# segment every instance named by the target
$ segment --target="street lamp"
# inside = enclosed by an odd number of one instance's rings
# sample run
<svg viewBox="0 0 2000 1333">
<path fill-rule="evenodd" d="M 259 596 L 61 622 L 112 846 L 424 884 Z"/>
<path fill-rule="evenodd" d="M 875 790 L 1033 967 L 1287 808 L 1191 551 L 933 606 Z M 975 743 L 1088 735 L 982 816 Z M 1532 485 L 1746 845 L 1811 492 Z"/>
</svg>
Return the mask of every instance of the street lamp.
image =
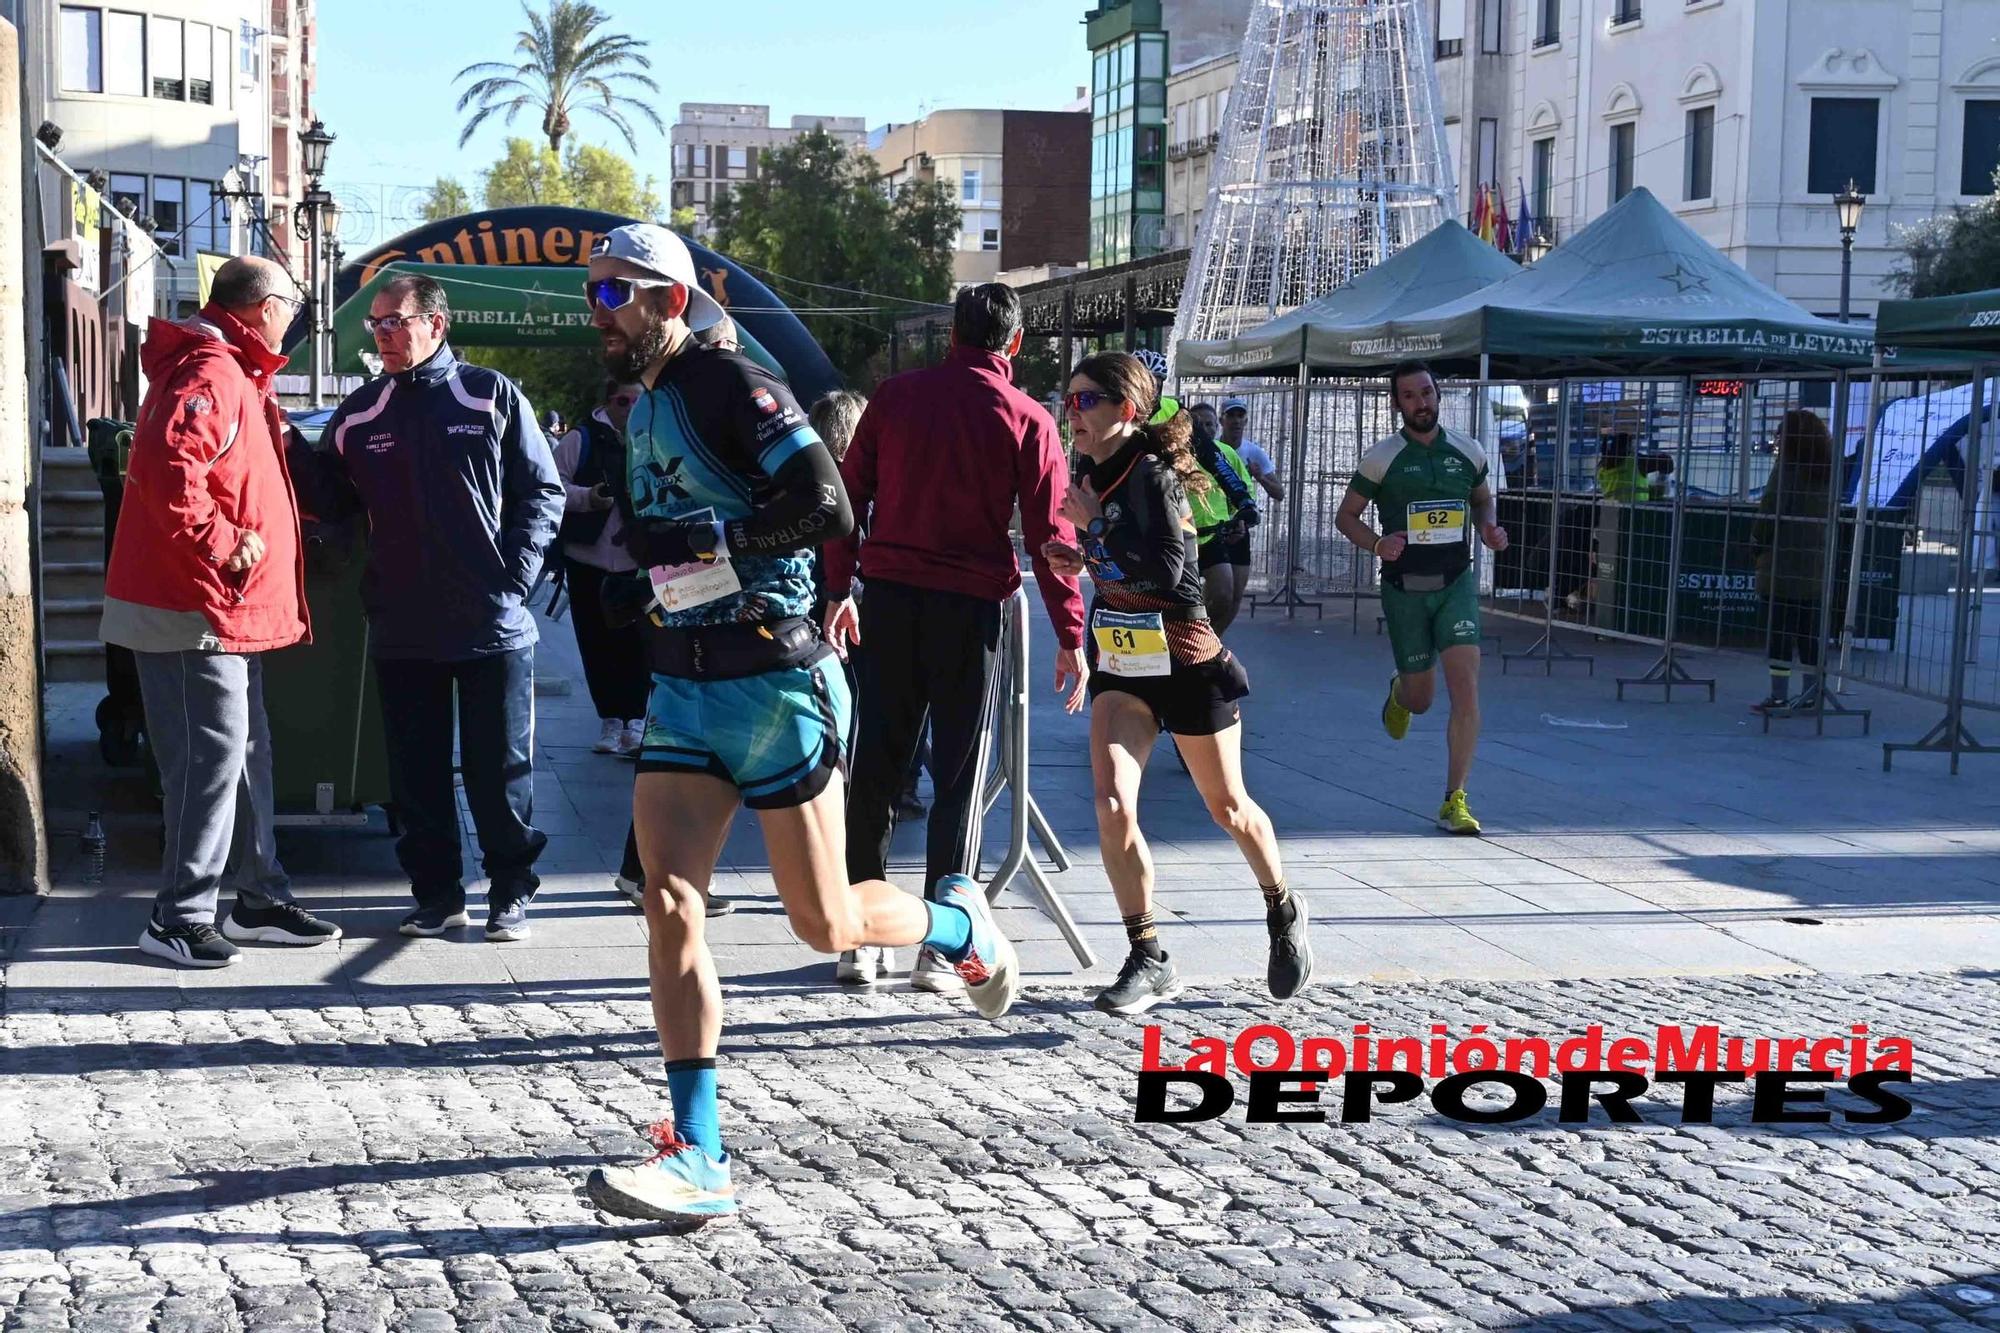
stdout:
<svg viewBox="0 0 2000 1333">
<path fill-rule="evenodd" d="M 1858 189 L 1856 182 L 1850 179 L 1844 190 L 1834 196 L 1842 245 L 1842 259 L 1839 317 L 1841 323 L 1849 323 L 1853 240 L 1867 199 Z"/>
<path fill-rule="evenodd" d="M 323 175 L 328 151 L 336 136 L 327 131 L 319 119 L 315 118 L 309 127 L 300 134 L 303 166 L 306 175 L 316 184 L 319 177 Z"/>
<path fill-rule="evenodd" d="M 1531 236 L 1526 245 L 1526 254 L 1530 264 L 1537 263 L 1547 255 L 1554 246 L 1546 234 L 1538 227 Z"/>
<path fill-rule="evenodd" d="M 320 293 L 323 240 L 337 216 L 337 206 L 322 184 L 328 151 L 335 138 L 317 117 L 300 135 L 301 160 L 309 183 L 294 214 L 294 224 L 307 248 L 306 305 L 310 343 L 309 371 L 311 378 L 309 401 L 314 409 L 323 406 L 325 304 Z"/>
</svg>

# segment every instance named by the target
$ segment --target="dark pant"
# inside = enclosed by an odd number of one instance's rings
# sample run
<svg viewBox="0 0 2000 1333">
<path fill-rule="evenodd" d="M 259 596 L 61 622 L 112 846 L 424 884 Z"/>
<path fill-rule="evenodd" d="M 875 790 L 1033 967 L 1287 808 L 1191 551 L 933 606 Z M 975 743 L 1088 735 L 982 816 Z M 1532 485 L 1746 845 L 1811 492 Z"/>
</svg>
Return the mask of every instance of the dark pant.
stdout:
<svg viewBox="0 0 2000 1333">
<path fill-rule="evenodd" d="M 607 573 L 596 567 L 565 556 L 565 574 L 569 595 L 570 613 L 590 695 L 599 719 L 637 720 L 645 715 L 650 684 L 637 623 L 616 629 L 606 625 L 599 591 Z"/>
<path fill-rule="evenodd" d="M 1769 600 L 1770 658 L 1774 663 L 1789 663 L 1795 656 L 1803 666 L 1814 666 L 1818 663 L 1820 644 L 1819 608 L 1816 602 L 1772 596 Z"/>
<path fill-rule="evenodd" d="M 926 894 L 943 874 L 970 873 L 977 860 L 981 791 L 988 760 L 987 696 L 994 687 L 1002 605 L 990 600 L 875 580 L 866 585 L 862 606 L 863 647 L 858 654 L 859 720 L 846 817 L 849 880 L 883 879 L 895 820 L 894 804 L 906 784 L 927 710 L 931 728 L 931 771 L 935 792 L 927 833 Z"/>
<path fill-rule="evenodd" d="M 533 781 L 533 648 L 522 648 L 508 653 L 460 661 L 379 660 L 375 663 L 386 734 L 392 796 L 405 829 L 396 851 L 420 907 L 455 907 L 463 904 L 460 828 L 453 784 L 454 692 L 462 780 L 494 899 L 532 895 L 540 881 L 532 869 L 548 838 L 532 827 Z"/>
</svg>

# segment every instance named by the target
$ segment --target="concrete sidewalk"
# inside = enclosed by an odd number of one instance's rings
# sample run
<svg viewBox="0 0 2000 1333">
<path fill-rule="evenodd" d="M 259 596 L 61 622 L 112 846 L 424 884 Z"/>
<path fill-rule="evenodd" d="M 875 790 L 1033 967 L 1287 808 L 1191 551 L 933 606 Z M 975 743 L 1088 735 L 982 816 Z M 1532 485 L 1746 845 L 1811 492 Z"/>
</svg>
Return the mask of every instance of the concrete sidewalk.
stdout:
<svg viewBox="0 0 2000 1333">
<path fill-rule="evenodd" d="M 1867 690 L 1852 697 L 1875 709 L 1873 736 L 1838 718 L 1817 738 L 1810 720 L 1779 721 L 1767 737 L 1746 704 L 1763 693 L 1761 662 L 1720 655 L 1693 664 L 1720 679 L 1719 702 L 1614 701 L 1613 678 L 1642 672 L 1652 653 L 1630 645 L 1569 641 L 1597 657 L 1594 677 L 1580 665 L 1485 664 L 1485 734 L 1470 793 L 1488 836 L 1454 840 L 1430 826 L 1443 787 L 1443 705 L 1394 744 L 1376 721 L 1390 660 L 1365 602 L 1358 633 L 1337 604 L 1325 620 L 1243 619 L 1228 636 L 1254 681 L 1246 706 L 1245 775 L 1279 829 L 1292 884 L 1310 896 L 1321 980 L 1376 981 L 1727 975 L 1976 967 L 2000 958 L 2000 767 L 1973 755 L 1954 779 L 1938 757 L 1904 756 L 1893 774 L 1881 772 L 1880 739 L 1915 739 L 1936 719 L 1935 706 Z M 569 693 L 541 698 L 536 822 L 551 835 L 529 942 L 488 946 L 475 927 L 452 940 L 410 941 L 393 932 L 409 901 L 379 811 L 368 829 L 285 831 L 282 851 L 303 899 L 346 929 L 339 949 L 256 952 L 223 973 L 180 972 L 156 964 L 133 947 L 156 879 L 156 816 L 136 775 L 104 769 L 96 756 L 92 685 L 52 689 L 46 772 L 57 891 L 42 903 L 0 910 L 0 952 L 12 994 L 288 987 L 375 997 L 630 992 L 645 979 L 643 920 L 610 890 L 628 818 L 632 766 L 588 749 L 596 730 L 568 622 L 545 626 L 539 674 Z M 1170 755 L 1155 752 L 1141 812 L 1159 867 L 1161 933 L 1184 974 L 1197 983 L 1261 978 L 1266 941 L 1253 880 Z M 1036 603 L 1032 790 L 1077 864 L 1053 879 L 1098 954 L 1098 967 L 1081 973 L 1055 929 L 1018 886 L 1001 914 L 1037 986 L 1104 983 L 1125 952 L 1118 912 L 1097 857 L 1084 720 L 1063 716 L 1051 691 L 1050 640 Z M 755 821 L 744 815 L 730 838 L 716 889 L 740 906 L 710 929 L 726 984 L 748 990 L 816 989 L 830 981 L 831 962 L 799 946 L 776 905 Z M 76 839 L 91 808 L 104 810 L 112 850 L 105 884 L 86 886 Z M 899 830 L 897 854 L 911 888 L 919 876 L 922 828 Z M 989 868 L 1005 847 L 1004 800 L 986 835 Z M 1525 648 L 1536 629 L 1496 620 L 1509 648 Z"/>
</svg>

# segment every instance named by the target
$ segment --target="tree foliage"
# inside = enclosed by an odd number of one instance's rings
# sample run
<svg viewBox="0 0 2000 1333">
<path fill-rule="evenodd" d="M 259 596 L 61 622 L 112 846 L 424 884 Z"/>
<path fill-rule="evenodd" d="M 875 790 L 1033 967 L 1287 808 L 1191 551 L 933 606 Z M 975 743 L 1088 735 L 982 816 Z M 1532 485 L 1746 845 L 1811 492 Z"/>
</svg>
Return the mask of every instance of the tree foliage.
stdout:
<svg viewBox="0 0 2000 1333">
<path fill-rule="evenodd" d="M 471 210 L 470 197 L 464 186 L 455 177 L 439 176 L 430 188 L 418 213 L 425 222 L 433 222 L 465 214 Z"/>
<path fill-rule="evenodd" d="M 1908 297 L 1918 298 L 1960 294 L 2000 286 L 2000 180 L 1996 180 L 1996 194 L 1901 230 L 1898 242 L 1904 260 L 1888 277 Z"/>
<path fill-rule="evenodd" d="M 759 178 L 738 183 L 710 209 L 714 248 L 748 267 L 794 308 L 841 307 L 836 314 L 802 309 L 800 317 L 850 383 L 871 384 L 887 367 L 886 351 L 895 318 L 948 300 L 952 289 L 952 254 L 960 224 L 960 211 L 950 185 L 936 182 L 910 182 L 891 196 L 878 184 L 875 162 L 863 149 L 850 149 L 820 128 L 764 153 Z"/>
<path fill-rule="evenodd" d="M 487 118 L 499 113 L 510 127 L 521 110 L 540 111 L 542 134 L 551 152 L 559 152 L 573 128 L 572 111 L 587 111 L 613 124 L 631 150 L 638 151 L 631 118 L 637 115 L 663 134 L 666 127 L 652 105 L 631 90 L 642 89 L 657 96 L 660 88 L 648 74 L 650 59 L 642 53 L 647 42 L 614 32 L 599 32 L 611 16 L 583 0 L 551 0 L 546 16 L 522 5 L 528 27 L 516 33 L 516 63 L 480 62 L 462 69 L 455 79 L 474 78 L 456 103 L 459 113 L 476 107 L 462 129 L 459 146 L 464 147 Z"/>
<path fill-rule="evenodd" d="M 611 151 L 592 145 L 572 145 L 560 155 L 527 139 L 509 138 L 504 156 L 481 174 L 483 202 L 487 208 L 533 205 L 552 205 L 595 209 L 641 220 L 658 221 L 663 211 L 653 178 L 640 179 L 631 161 Z"/>
</svg>

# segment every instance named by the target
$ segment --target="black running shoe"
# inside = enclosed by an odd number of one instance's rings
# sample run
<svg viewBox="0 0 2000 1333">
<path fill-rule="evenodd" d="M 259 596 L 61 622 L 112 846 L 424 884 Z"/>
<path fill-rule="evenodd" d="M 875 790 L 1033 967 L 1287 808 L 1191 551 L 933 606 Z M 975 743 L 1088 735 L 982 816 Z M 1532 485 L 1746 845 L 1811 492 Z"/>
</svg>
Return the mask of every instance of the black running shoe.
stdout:
<svg viewBox="0 0 2000 1333">
<path fill-rule="evenodd" d="M 222 968 L 236 963 L 241 951 L 212 926 L 206 923 L 172 927 L 151 923 L 139 939 L 138 946 L 141 950 L 179 966 L 207 968 Z"/>
<path fill-rule="evenodd" d="M 221 927 L 224 936 L 235 942 L 255 942 L 302 946 L 317 945 L 340 939 L 343 932 L 337 924 L 314 917 L 296 902 L 276 903 L 266 907 L 251 907 L 239 898 Z"/>
<path fill-rule="evenodd" d="M 1270 951 L 1267 972 L 1268 989 L 1275 999 L 1284 1000 L 1298 995 L 1309 984 L 1313 970 L 1313 956 L 1308 935 L 1308 911 L 1304 897 L 1294 891 L 1283 903 L 1267 912 L 1267 926 L 1270 936 Z"/>
<path fill-rule="evenodd" d="M 449 907 L 422 907 L 406 916 L 399 925 L 401 935 L 413 937 L 434 937 L 442 935 L 448 930 L 463 927 L 470 922 L 462 904 Z"/>
<path fill-rule="evenodd" d="M 1170 959 L 1165 956 L 1155 959 L 1135 949 L 1127 958 L 1116 981 L 1096 997 L 1094 1006 L 1105 1012 L 1123 1015 L 1143 1013 L 1158 1003 L 1176 998 L 1183 993 L 1184 987 Z"/>
</svg>

